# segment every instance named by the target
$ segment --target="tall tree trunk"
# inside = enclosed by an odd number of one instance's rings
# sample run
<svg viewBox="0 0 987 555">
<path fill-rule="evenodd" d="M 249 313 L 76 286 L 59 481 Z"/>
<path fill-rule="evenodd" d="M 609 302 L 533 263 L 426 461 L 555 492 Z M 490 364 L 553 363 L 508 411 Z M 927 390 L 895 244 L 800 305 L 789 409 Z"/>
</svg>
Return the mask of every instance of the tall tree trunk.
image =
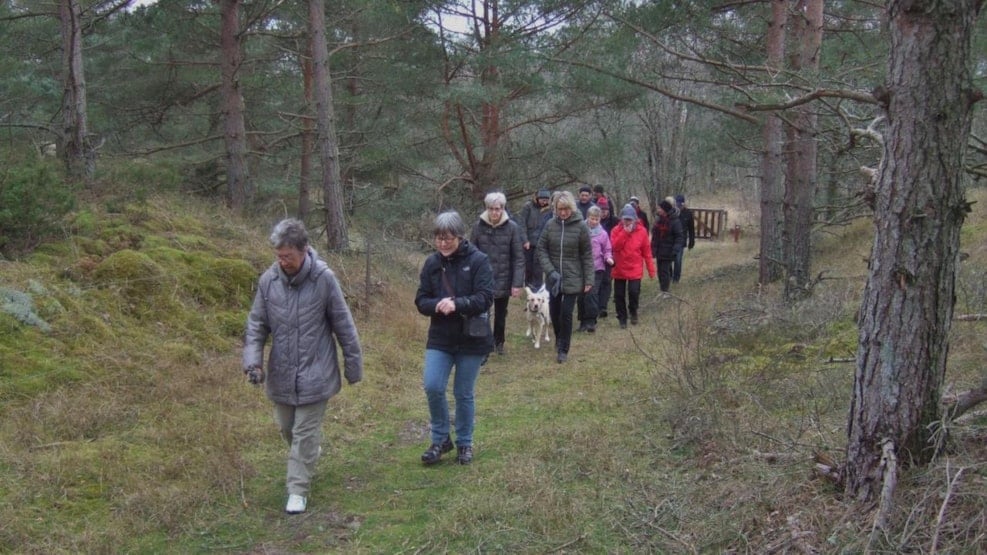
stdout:
<svg viewBox="0 0 987 555">
<path fill-rule="evenodd" d="M 304 103 L 307 108 L 302 120 L 301 144 L 299 180 L 298 218 L 305 222 L 311 209 L 311 200 L 310 195 L 312 176 L 312 157 L 314 141 L 314 119 L 311 115 L 313 104 L 313 75 L 312 52 L 312 41 L 308 40 L 308 53 L 301 56 L 301 65 L 303 76 L 303 89 Z"/>
<path fill-rule="evenodd" d="M 313 71 L 318 137 L 317 141 L 322 167 L 322 188 L 326 219 L 326 230 L 327 248 L 331 251 L 340 251 L 348 248 L 348 235 L 344 212 L 343 193 L 340 176 L 339 157 L 339 149 L 335 130 L 333 100 L 325 26 L 324 0 L 309 0 L 309 32 L 312 43 Z"/>
<path fill-rule="evenodd" d="M 239 9 L 242 0 L 220 0 L 221 12 L 221 61 L 221 111 L 223 118 L 224 137 L 226 150 L 227 202 L 228 206 L 238 210 L 245 207 L 252 193 L 248 167 L 246 162 L 247 148 L 243 99 L 240 91 L 238 74 L 242 61 L 240 38 Z"/>
<path fill-rule="evenodd" d="M 792 125 L 788 129 L 789 142 L 785 192 L 784 248 L 787 277 L 785 284 L 785 299 L 790 302 L 810 295 L 811 267 L 811 236 L 817 177 L 817 149 L 815 139 L 817 120 L 811 104 L 804 104 L 796 109 Z M 799 4 L 798 33 L 801 39 L 800 48 L 793 61 L 793 69 L 809 77 L 812 83 L 818 69 L 823 27 L 823 0 L 801 0 Z"/>
<path fill-rule="evenodd" d="M 81 19 L 81 10 L 78 0 L 61 0 L 59 7 L 60 26 L 63 52 L 62 61 L 64 74 L 63 81 L 63 109 L 62 155 L 69 175 L 73 178 L 91 180 L 94 173 L 95 153 L 88 136 L 86 85 L 83 68 Z"/>
<path fill-rule="evenodd" d="M 956 0 L 944 3 L 933 0 L 890 0 L 888 9 L 891 43 L 886 90 L 888 128 L 877 183 L 875 205 L 875 237 L 871 252 L 870 271 L 862 302 L 856 372 L 848 428 L 846 495 L 859 500 L 875 500 L 883 483 L 882 444 L 890 441 L 898 460 L 925 464 L 937 450 L 935 424 L 940 418 L 940 396 L 947 359 L 950 324 L 953 312 L 956 268 L 960 230 L 967 209 L 962 182 L 964 156 L 971 126 L 972 106 L 981 96 L 973 87 L 969 68 L 972 31 L 981 0 Z"/>
<path fill-rule="evenodd" d="M 762 131 L 764 153 L 761 161 L 760 222 L 760 230 L 759 283 L 766 284 L 776 281 L 782 277 L 784 267 L 782 263 L 784 255 L 782 236 L 782 226 L 784 221 L 783 206 L 784 189 L 781 170 L 783 137 L 781 118 L 775 114 L 769 114 L 766 118 Z M 781 68 L 784 60 L 789 0 L 771 0 L 772 18 L 768 29 L 766 49 L 766 66 L 777 70 Z"/>
</svg>

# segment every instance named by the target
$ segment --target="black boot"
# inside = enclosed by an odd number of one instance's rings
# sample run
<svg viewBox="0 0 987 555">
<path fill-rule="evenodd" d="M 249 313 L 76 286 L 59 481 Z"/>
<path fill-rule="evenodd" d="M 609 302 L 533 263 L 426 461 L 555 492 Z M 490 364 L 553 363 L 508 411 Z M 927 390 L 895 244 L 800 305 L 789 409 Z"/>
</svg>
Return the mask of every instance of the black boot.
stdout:
<svg viewBox="0 0 987 555">
<path fill-rule="evenodd" d="M 422 454 L 421 459 L 424 465 L 431 465 L 440 462 L 442 454 L 450 452 L 453 448 L 453 444 L 449 436 L 446 436 L 445 440 L 440 444 L 433 444 Z"/>
</svg>

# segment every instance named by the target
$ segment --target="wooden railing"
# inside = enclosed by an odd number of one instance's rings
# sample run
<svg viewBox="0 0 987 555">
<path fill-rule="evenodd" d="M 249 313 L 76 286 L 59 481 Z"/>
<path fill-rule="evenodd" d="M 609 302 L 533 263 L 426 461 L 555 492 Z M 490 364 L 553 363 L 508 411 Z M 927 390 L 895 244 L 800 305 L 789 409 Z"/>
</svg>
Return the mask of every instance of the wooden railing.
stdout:
<svg viewBox="0 0 987 555">
<path fill-rule="evenodd" d="M 727 226 L 728 214 L 726 210 L 707 209 L 697 208 L 690 208 L 692 212 L 695 228 L 695 235 L 696 239 L 703 239 L 718 240 L 722 239 L 727 230 Z"/>
</svg>

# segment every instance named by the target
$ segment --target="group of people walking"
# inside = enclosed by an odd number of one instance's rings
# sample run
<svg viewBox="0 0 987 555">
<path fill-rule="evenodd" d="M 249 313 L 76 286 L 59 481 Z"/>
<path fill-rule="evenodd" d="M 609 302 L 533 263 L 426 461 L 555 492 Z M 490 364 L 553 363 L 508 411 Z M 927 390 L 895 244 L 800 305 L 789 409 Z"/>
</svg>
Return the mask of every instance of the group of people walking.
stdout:
<svg viewBox="0 0 987 555">
<path fill-rule="evenodd" d="M 599 319 L 605 317 L 612 289 L 616 316 L 621 328 L 637 324 L 641 284 L 645 270 L 652 280 L 658 275 L 663 293 L 681 277 L 682 250 L 694 248 L 694 222 L 682 196 L 659 201 L 653 227 L 635 196 L 614 215 L 615 202 L 599 187 L 583 187 L 577 192 L 539 190 L 514 219 L 507 212 L 507 197 L 498 191 L 485 196 L 483 212 L 470 228 L 456 211 L 443 212 L 434 219 L 432 232 L 435 250 L 423 263 L 415 299 L 416 310 L 430 318 L 423 368 L 423 384 L 430 415 L 430 445 L 421 456 L 422 464 L 434 465 L 455 448 L 457 463 L 470 464 L 473 459 L 474 393 L 477 376 L 490 353 L 505 354 L 505 331 L 509 300 L 519 296 L 523 286 L 550 291 L 550 312 L 559 363 L 567 362 L 576 311 L 580 332 L 594 333 Z M 307 231 L 301 221 L 288 218 L 275 226 L 270 238 L 277 260 L 259 279 L 256 295 L 247 322 L 242 367 L 249 382 L 263 385 L 275 408 L 275 421 L 288 445 L 286 513 L 305 512 L 311 478 L 321 451 L 321 428 L 328 400 L 340 390 L 343 377 L 350 385 L 361 381 L 363 373 L 362 351 L 355 324 L 336 277 L 310 246 Z M 456 412 L 451 418 L 446 390 L 452 377 Z M 268 337 L 273 338 L 265 372 L 263 353 Z M 493 327 L 486 322 L 492 307 Z"/>
</svg>

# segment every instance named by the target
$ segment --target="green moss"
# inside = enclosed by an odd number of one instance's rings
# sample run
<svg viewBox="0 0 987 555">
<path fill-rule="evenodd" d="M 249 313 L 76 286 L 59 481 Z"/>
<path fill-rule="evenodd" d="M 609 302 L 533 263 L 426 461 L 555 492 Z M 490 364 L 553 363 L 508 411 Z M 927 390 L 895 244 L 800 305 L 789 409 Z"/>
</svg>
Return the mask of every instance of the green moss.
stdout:
<svg viewBox="0 0 987 555">
<path fill-rule="evenodd" d="M 175 279 L 164 271 L 161 266 L 144 253 L 126 249 L 112 254 L 97 265 L 93 273 L 94 283 L 98 286 L 118 293 L 125 304 L 131 308 L 131 313 L 144 314 L 168 307 L 168 296 L 175 290 Z"/>
<path fill-rule="evenodd" d="M 208 252 L 198 251 L 185 251 L 168 247 L 159 247 L 146 251 L 148 256 L 162 265 L 171 269 L 178 281 L 179 293 L 202 305 L 235 308 L 243 308 L 249 304 L 253 285 L 257 277 L 256 271 L 245 261 L 236 259 L 220 258 Z"/>
</svg>

